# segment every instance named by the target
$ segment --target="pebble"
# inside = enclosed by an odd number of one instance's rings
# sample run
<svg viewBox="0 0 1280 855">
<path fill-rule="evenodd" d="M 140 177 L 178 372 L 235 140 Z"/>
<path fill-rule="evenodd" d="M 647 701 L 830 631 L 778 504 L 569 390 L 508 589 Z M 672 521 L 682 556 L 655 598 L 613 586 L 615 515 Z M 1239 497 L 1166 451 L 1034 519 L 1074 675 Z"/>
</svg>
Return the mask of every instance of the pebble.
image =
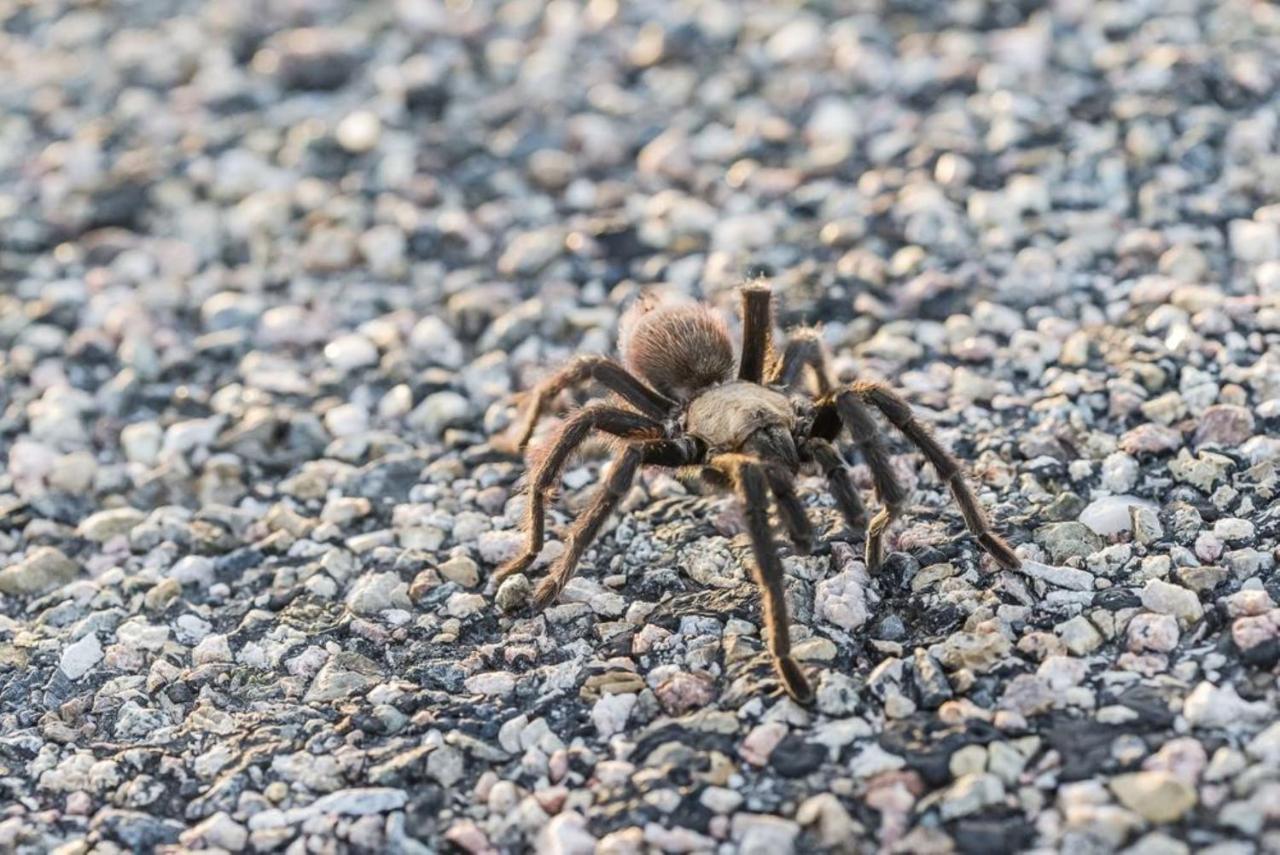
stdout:
<svg viewBox="0 0 1280 855">
<path fill-rule="evenodd" d="M 653 690 L 664 710 L 675 715 L 706 706 L 714 697 L 714 682 L 704 675 L 676 672 L 664 680 Z"/>
<path fill-rule="evenodd" d="M 309 703 L 320 703 L 350 696 L 370 688 L 378 682 L 380 675 L 380 670 L 376 664 L 360 654 L 344 652 L 329 658 L 316 674 L 304 698 Z"/>
<path fill-rule="evenodd" d="M 463 422 L 471 414 L 471 404 L 460 394 L 450 391 L 441 391 L 428 396 L 410 413 L 407 420 L 410 426 L 423 432 L 429 437 L 438 438 L 446 428 Z"/>
<path fill-rule="evenodd" d="M 478 594 L 456 593 L 447 598 L 446 611 L 450 616 L 457 618 L 466 618 L 481 612 L 487 604 L 483 596 Z"/>
<path fill-rule="evenodd" d="M 233 658 L 227 637 L 220 634 L 211 634 L 204 637 L 192 650 L 192 662 L 197 665 L 216 663 L 231 662 Z"/>
<path fill-rule="evenodd" d="M 353 154 L 364 154 L 376 148 L 381 136 L 381 123 L 377 115 L 367 110 L 359 110 L 346 115 L 336 126 L 335 137 L 340 147 Z"/>
<path fill-rule="evenodd" d="M 1141 601 L 1144 608 L 1157 613 L 1174 616 L 1182 627 L 1188 626 L 1203 617 L 1203 607 L 1194 592 L 1180 586 L 1157 579 L 1150 579 L 1141 591 Z"/>
<path fill-rule="evenodd" d="M 1237 545 L 1252 542 L 1255 535 L 1255 525 L 1248 520 L 1236 518 L 1222 518 L 1215 522 L 1213 532 L 1215 537 L 1227 543 Z"/>
<path fill-rule="evenodd" d="M 505 612 L 511 612 L 521 608 L 529 602 L 531 597 L 533 588 L 528 578 L 522 574 L 516 574 L 505 579 L 498 588 L 495 597 L 495 602 L 499 609 Z"/>
<path fill-rule="evenodd" d="M 486 672 L 470 676 L 465 682 L 465 687 L 468 692 L 489 696 L 510 694 L 515 687 L 515 675 L 505 672 Z"/>
<path fill-rule="evenodd" d="M 1187 449 L 1183 448 L 1175 459 L 1169 463 L 1169 471 L 1177 481 L 1189 484 L 1207 493 L 1216 485 L 1225 479 L 1226 475 L 1233 467 L 1233 461 L 1228 457 L 1210 452 L 1201 452 L 1193 457 Z"/>
<path fill-rule="evenodd" d="M 1054 586 L 1075 591 L 1084 591 L 1093 590 L 1095 583 L 1094 577 L 1090 572 L 1067 567 L 1058 567 L 1044 564 L 1034 561 L 1024 560 L 1020 571 L 1033 578 L 1040 579 Z"/>
<path fill-rule="evenodd" d="M 219 811 L 183 832 L 178 838 L 184 846 L 195 848 L 202 845 L 208 848 L 218 848 L 230 852 L 238 852 L 244 849 L 248 841 L 249 831 L 224 811 Z"/>
<path fill-rule="evenodd" d="M 1135 652 L 1149 651 L 1167 653 L 1171 651 L 1177 646 L 1180 636 L 1177 621 L 1174 616 L 1167 614 L 1143 614 L 1134 615 L 1127 628 L 1128 648 Z"/>
<path fill-rule="evenodd" d="M 1058 522 L 1038 527 L 1034 534 L 1036 541 L 1047 550 L 1052 561 L 1056 564 L 1061 564 L 1071 557 L 1087 557 L 1102 548 L 1103 542 L 1096 532 L 1083 522 Z"/>
<path fill-rule="evenodd" d="M 1181 713 L 1193 727 L 1220 728 L 1238 726 L 1246 722 L 1264 719 L 1268 714 L 1268 708 L 1265 702 L 1247 702 L 1242 699 L 1232 686 L 1219 687 L 1207 681 L 1202 681 L 1186 696 Z"/>
<path fill-rule="evenodd" d="M 1273 260 L 1280 257 L 1280 224 L 1272 222 L 1256 222 L 1252 220 L 1234 219 L 1228 225 L 1228 236 L 1231 248 L 1237 257 L 1246 262 L 1259 262 Z"/>
<path fill-rule="evenodd" d="M 731 825 L 731 836 L 737 842 L 739 851 L 745 853 L 776 853 L 780 855 L 787 855 L 795 851 L 795 843 L 800 831 L 799 826 L 793 821 L 772 815 L 741 812 L 734 815 Z"/>
<path fill-rule="evenodd" d="M 637 702 L 637 697 L 634 693 L 604 694 L 592 707 L 591 718 L 601 738 L 607 738 L 624 731 L 628 719 Z"/>
<path fill-rule="evenodd" d="M 1144 545 L 1149 545 L 1162 539 L 1164 535 L 1163 525 L 1155 508 L 1143 505 L 1130 506 L 1130 526 L 1135 542 Z"/>
<path fill-rule="evenodd" d="M 1158 823 L 1175 822 L 1197 805 L 1197 795 L 1193 786 L 1169 773 L 1161 771 L 1142 771 L 1115 776 L 1110 782 L 1110 786 L 1117 799 L 1127 808 L 1134 811 L 1148 821 Z"/>
<path fill-rule="evenodd" d="M 202 588 L 207 588 L 212 584 L 216 576 L 216 570 L 213 560 L 205 556 L 189 555 L 178 560 L 168 571 L 168 576 L 183 585 L 196 585 Z"/>
<path fill-rule="evenodd" d="M 456 556 L 438 566 L 439 575 L 449 581 L 454 582 L 465 587 L 474 587 L 479 584 L 480 579 L 478 566 L 475 561 L 466 556 Z"/>
<path fill-rule="evenodd" d="M 820 844 L 827 847 L 836 847 L 864 833 L 864 829 L 849 813 L 837 797 L 829 792 L 809 797 L 796 811 L 796 821 L 802 826 L 815 828 L 817 839 Z"/>
<path fill-rule="evenodd" d="M 1157 454 L 1175 451 L 1182 447 L 1182 436 L 1177 430 L 1158 424 L 1143 424 L 1130 430 L 1122 435 L 1119 440 L 1119 447 L 1129 455 Z"/>
<path fill-rule="evenodd" d="M 1118 494 L 1126 494 L 1136 486 L 1140 473 L 1140 464 L 1132 455 L 1121 452 L 1112 452 L 1103 461 L 1101 471 L 1101 484 L 1103 488 Z"/>
<path fill-rule="evenodd" d="M 758 766 L 763 766 L 767 764 L 770 756 L 786 734 L 787 730 L 786 726 L 778 722 L 772 722 L 756 726 L 749 732 L 739 748 L 739 755 L 749 763 Z"/>
<path fill-rule="evenodd" d="M 1231 448 L 1241 445 L 1253 435 L 1255 430 L 1255 420 L 1253 415 L 1246 407 L 1230 404 L 1217 404 L 1207 408 L 1201 415 L 1195 434 L 1194 440 L 1197 446 L 1204 444 L 1212 444 L 1227 448 Z"/>
<path fill-rule="evenodd" d="M 861 564 L 855 566 L 819 583 L 816 592 L 815 609 L 821 618 L 848 631 L 856 630 L 865 624 L 869 617 L 866 589 L 870 581 Z"/>
<path fill-rule="evenodd" d="M 554 855 L 593 855 L 596 850 L 596 838 L 588 831 L 582 816 L 574 812 L 566 812 L 553 817 L 546 825 L 539 838 L 538 851 Z"/>
<path fill-rule="evenodd" d="M 349 334 L 338 337 L 326 345 L 324 349 L 325 356 L 331 365 L 338 370 L 350 372 L 376 365 L 379 359 L 377 347 L 364 336 L 357 334 Z"/>
<path fill-rule="evenodd" d="M 137 509 L 125 507 L 101 511 L 91 515 L 82 521 L 77 530 L 80 535 L 90 540 L 101 543 L 121 535 L 126 535 L 145 518 L 145 514 Z"/>
<path fill-rule="evenodd" d="M 347 598 L 347 604 L 351 611 L 360 615 L 375 615 L 390 609 L 410 609 L 411 605 L 408 594 L 408 585 L 394 573 L 382 573 L 363 576 L 356 582 Z"/>
<path fill-rule="evenodd" d="M 462 345 L 442 319 L 435 317 L 427 317 L 418 322 L 411 331 L 408 342 L 411 352 L 426 364 L 442 366 L 448 368 L 458 368 L 463 364 L 464 354 Z"/>
<path fill-rule="evenodd" d="M 17 563 L 0 570 L 0 592 L 12 596 L 31 596 L 72 581 L 80 575 L 81 569 L 60 550 L 51 546 L 38 546 Z"/>
<path fill-rule="evenodd" d="M 1080 656 L 1087 655 L 1100 647 L 1104 640 L 1103 636 L 1085 616 L 1078 615 L 1062 624 L 1055 630 L 1070 651 L 1075 655 Z"/>
<path fill-rule="evenodd" d="M 96 635 L 89 633 L 77 641 L 67 646 L 62 653 L 59 666 L 63 674 L 70 680 L 78 680 L 92 669 L 103 657 L 103 649 Z"/>
<path fill-rule="evenodd" d="M 1088 526 L 1095 534 L 1105 537 L 1132 530 L 1132 515 L 1136 507 L 1154 511 L 1156 507 L 1154 503 L 1132 495 L 1119 495 L 1102 497 L 1093 501 L 1079 514 L 1078 521 Z"/>
<path fill-rule="evenodd" d="M 160 425 L 153 421 L 142 421 L 127 425 L 121 429 L 120 438 L 121 447 L 127 460 L 147 466 L 155 464 L 160 453 L 164 432 Z"/>
<path fill-rule="evenodd" d="M 949 820 L 969 815 L 1004 802 L 1005 792 L 1003 782 L 995 774 L 980 772 L 972 772 L 960 776 L 943 794 L 940 809 L 943 818 Z"/>
</svg>

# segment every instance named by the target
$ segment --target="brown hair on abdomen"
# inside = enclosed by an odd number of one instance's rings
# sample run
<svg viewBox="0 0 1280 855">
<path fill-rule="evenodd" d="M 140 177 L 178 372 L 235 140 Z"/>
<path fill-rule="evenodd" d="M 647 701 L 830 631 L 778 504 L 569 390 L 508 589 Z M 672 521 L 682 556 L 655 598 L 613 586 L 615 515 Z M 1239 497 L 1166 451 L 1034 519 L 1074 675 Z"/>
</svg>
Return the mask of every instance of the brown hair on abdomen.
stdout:
<svg viewBox="0 0 1280 855">
<path fill-rule="evenodd" d="M 706 305 L 649 306 L 640 304 L 624 318 L 620 342 L 627 367 L 647 380 L 658 390 L 679 400 L 688 400 L 697 390 L 725 382 L 733 376 L 735 362 L 728 330 L 722 318 Z"/>
</svg>

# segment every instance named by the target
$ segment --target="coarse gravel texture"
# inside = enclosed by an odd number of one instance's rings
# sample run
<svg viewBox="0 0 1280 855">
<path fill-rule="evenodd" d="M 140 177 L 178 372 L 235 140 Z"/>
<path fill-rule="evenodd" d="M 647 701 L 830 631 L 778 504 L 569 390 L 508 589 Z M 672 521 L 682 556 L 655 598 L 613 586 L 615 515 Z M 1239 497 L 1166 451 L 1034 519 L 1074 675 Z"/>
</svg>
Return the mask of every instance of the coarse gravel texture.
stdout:
<svg viewBox="0 0 1280 855">
<path fill-rule="evenodd" d="M 1243 0 L 771 3 L 329 2 L 147 0 L 119 3 L 0 2 L 0 484 L 0 851 L 79 853 L 206 847 L 238 852 L 891 852 L 1252 853 L 1280 851 L 1280 579 L 1276 571 L 1280 533 L 1280 7 Z M 561 545 L 553 537 L 535 571 L 496 590 L 489 574 L 518 547 L 523 464 L 487 445 L 514 418 L 513 396 L 575 353 L 610 351 L 620 311 L 643 289 L 659 286 L 733 310 L 735 286 L 757 272 L 773 280 L 783 326 L 820 321 L 839 376 L 890 379 L 964 462 L 994 520 L 1025 560 L 1021 572 L 1001 572 L 976 547 L 942 486 L 909 445 L 893 440 L 913 500 L 891 534 L 887 569 L 870 579 L 819 478 L 802 483 L 825 547 L 785 561 L 798 652 L 818 689 L 810 710 L 781 696 L 761 643 L 758 599 L 742 566 L 748 550 L 734 503 L 657 471 L 644 474 L 560 601 L 541 616 L 507 616 Z M 589 498 L 604 465 L 597 448 L 569 468 L 551 520 L 554 535 Z"/>
</svg>

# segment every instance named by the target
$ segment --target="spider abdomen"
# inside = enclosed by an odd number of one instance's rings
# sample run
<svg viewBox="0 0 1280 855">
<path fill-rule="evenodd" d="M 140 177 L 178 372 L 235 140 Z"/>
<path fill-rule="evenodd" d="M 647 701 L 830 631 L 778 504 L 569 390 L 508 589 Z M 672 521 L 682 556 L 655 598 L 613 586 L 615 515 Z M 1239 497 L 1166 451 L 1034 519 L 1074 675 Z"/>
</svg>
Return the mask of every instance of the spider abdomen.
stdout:
<svg viewBox="0 0 1280 855">
<path fill-rule="evenodd" d="M 725 381 L 733 374 L 734 360 L 728 332 L 722 319 L 705 305 L 683 305 L 651 307 L 640 303 L 623 321 L 620 345 L 627 366 L 647 380 L 662 393 L 683 401 L 693 397 L 699 390 Z"/>
<path fill-rule="evenodd" d="M 740 450 L 754 433 L 767 428 L 777 428 L 789 434 L 794 425 L 795 416 L 789 399 L 781 393 L 767 387 L 746 381 L 735 381 L 711 388 L 694 399 L 689 406 L 686 417 L 686 430 L 706 443 L 709 448 L 724 452 Z"/>
</svg>

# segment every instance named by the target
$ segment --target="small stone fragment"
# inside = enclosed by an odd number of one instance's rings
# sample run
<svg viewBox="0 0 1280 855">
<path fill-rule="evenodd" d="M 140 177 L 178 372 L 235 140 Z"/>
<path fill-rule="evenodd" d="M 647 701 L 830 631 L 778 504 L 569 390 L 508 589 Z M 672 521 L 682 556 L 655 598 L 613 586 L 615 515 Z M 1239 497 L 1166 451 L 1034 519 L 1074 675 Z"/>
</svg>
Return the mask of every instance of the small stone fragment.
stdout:
<svg viewBox="0 0 1280 855">
<path fill-rule="evenodd" d="M 1178 619 L 1179 624 L 1185 627 L 1198 620 L 1203 616 L 1203 607 L 1195 593 L 1185 588 L 1157 579 L 1150 579 L 1141 592 L 1142 605 L 1151 611 L 1172 616 Z"/>
<path fill-rule="evenodd" d="M 60 667 L 63 673 L 71 680 L 77 680 L 91 670 L 103 657 L 103 650 L 99 641 L 95 634 L 89 633 L 64 649 L 60 661 Z"/>
<path fill-rule="evenodd" d="M 80 576 L 80 567 L 57 548 L 49 546 L 40 546 L 31 551 L 25 558 L 15 564 L 0 570 L 0 593 L 16 596 L 30 596 L 67 583 Z"/>
<path fill-rule="evenodd" d="M 1164 771 L 1142 771 L 1115 776 L 1110 783 L 1111 790 L 1122 804 L 1151 822 L 1161 823 L 1177 821 L 1195 806 L 1197 799 L 1195 787 Z"/>
</svg>

